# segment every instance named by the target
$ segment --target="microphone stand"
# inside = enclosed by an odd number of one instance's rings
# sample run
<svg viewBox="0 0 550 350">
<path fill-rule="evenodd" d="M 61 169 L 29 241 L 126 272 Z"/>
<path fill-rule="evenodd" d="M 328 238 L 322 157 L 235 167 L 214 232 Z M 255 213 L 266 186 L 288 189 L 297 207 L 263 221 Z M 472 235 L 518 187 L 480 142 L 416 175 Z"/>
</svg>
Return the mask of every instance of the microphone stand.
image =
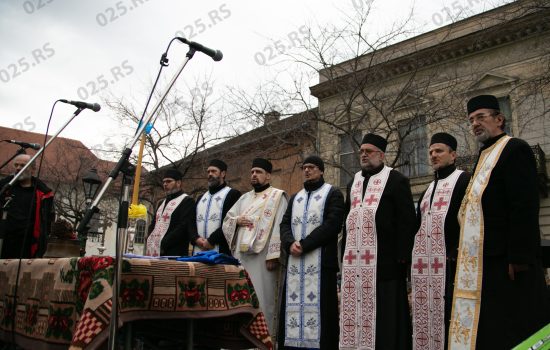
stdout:
<svg viewBox="0 0 550 350">
<path fill-rule="evenodd" d="M 8 164 L 16 157 L 21 154 L 23 154 L 25 153 L 25 149 L 24 147 L 20 147 L 13 156 L 1 165 L 0 168 L 1 169 L 3 168 Z"/>
<path fill-rule="evenodd" d="M 117 224 L 116 251 L 116 256 L 118 257 L 114 266 L 112 291 L 113 289 L 113 298 L 116 294 L 117 298 L 112 300 L 112 307 L 109 328 L 109 333 L 108 348 L 113 350 L 116 346 L 116 333 L 118 326 L 118 302 L 117 302 L 120 291 L 120 282 L 121 276 L 123 251 L 127 234 L 130 187 L 135 168 L 135 167 L 126 161 L 121 171 L 123 174 L 123 187 L 120 200 Z"/>
<path fill-rule="evenodd" d="M 12 200 L 13 200 L 13 196 L 9 196 L 6 201 L 3 207 L 2 208 L 2 216 L 0 226 L 0 258 L 2 254 L 3 245 L 3 241 L 5 237 L 5 229 L 7 220 L 7 216 L 8 210 Z"/>
<path fill-rule="evenodd" d="M 10 188 L 11 188 L 20 176 L 24 173 L 26 169 L 30 167 L 39 156 L 43 153 L 45 149 L 61 132 L 84 108 L 78 108 L 73 114 L 57 132 L 52 136 L 48 140 L 45 144 L 25 165 L 13 178 L 13 179 L 0 190 L 0 197 Z"/>
<path fill-rule="evenodd" d="M 107 190 L 128 162 L 133 148 L 140 138 L 146 127 L 151 121 L 177 79 L 191 58 L 195 55 L 196 49 L 190 46 L 185 58 L 152 110 L 143 120 L 133 138 L 125 149 L 121 152 L 121 156 L 118 162 L 110 173 L 107 179 L 91 204 L 87 209 L 82 220 L 81 220 L 77 229 L 78 234 L 84 234 L 88 228 L 89 223 L 94 213 L 99 211 L 98 205 Z M 116 341 L 117 324 L 112 321 L 114 316 L 118 311 L 118 274 L 122 267 L 122 256 L 120 247 L 123 247 L 120 241 L 120 235 L 126 231 L 128 211 L 128 206 L 124 209 L 121 202 L 119 213 L 126 216 L 126 219 L 119 220 L 119 224 L 124 224 L 125 228 L 117 227 L 116 246 L 116 262 L 115 273 L 113 278 L 112 308 L 109 341 L 109 349 L 114 350 Z"/>
</svg>

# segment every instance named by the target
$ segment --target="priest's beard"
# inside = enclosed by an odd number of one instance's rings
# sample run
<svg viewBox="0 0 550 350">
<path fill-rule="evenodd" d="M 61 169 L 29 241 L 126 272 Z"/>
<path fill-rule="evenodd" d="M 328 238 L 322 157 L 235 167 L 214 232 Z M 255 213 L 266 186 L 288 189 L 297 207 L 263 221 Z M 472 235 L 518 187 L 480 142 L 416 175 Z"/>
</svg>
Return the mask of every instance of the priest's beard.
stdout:
<svg viewBox="0 0 550 350">
<path fill-rule="evenodd" d="M 218 186 L 221 184 L 220 177 L 214 176 L 209 176 L 208 181 L 208 186 L 210 189 Z"/>
</svg>

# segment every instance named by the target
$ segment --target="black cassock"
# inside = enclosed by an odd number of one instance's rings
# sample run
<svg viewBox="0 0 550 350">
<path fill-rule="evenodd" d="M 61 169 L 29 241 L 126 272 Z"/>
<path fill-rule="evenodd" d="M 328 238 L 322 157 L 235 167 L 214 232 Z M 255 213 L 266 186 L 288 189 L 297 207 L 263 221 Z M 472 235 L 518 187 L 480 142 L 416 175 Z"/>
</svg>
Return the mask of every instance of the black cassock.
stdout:
<svg viewBox="0 0 550 350">
<path fill-rule="evenodd" d="M 550 322 L 550 309 L 541 262 L 538 180 L 534 155 L 528 144 L 521 139 L 513 138 L 506 145 L 493 169 L 487 186 L 482 197 L 482 204 L 484 228 L 483 274 L 480 317 L 478 327 L 476 345 L 477 349 L 510 349 Z M 527 271 L 516 273 L 514 281 L 510 280 L 508 273 L 508 264 L 525 264 L 529 267 Z M 486 141 L 480 152 L 494 144 L 503 134 Z"/>
<path fill-rule="evenodd" d="M 194 244 L 198 237 L 196 225 L 196 210 L 194 200 L 188 195 L 172 213 L 169 226 L 166 233 L 161 241 L 160 248 L 160 255 L 167 256 L 187 256 L 189 251 L 189 243 Z M 165 200 L 160 202 L 160 205 L 165 205 L 171 200 L 181 195 L 183 191 L 181 191 L 168 195 Z M 152 223 L 149 228 L 149 235 L 155 227 L 156 218 L 154 218 Z"/>
<path fill-rule="evenodd" d="M 410 261 L 414 239 L 416 224 L 414 204 L 408 179 L 403 175 L 395 170 L 391 170 L 375 216 L 377 235 L 377 257 L 376 344 L 376 349 L 410 349 L 412 344 L 412 328 L 407 295 L 407 266 Z M 382 166 L 370 172 L 363 170 L 361 175 L 365 177 L 363 184 L 363 197 L 370 177 L 382 170 Z M 347 185 L 346 210 L 346 218 L 350 210 L 350 189 L 353 184 L 353 180 Z M 346 231 L 344 230 L 344 243 L 346 238 Z M 342 257 L 345 248 L 343 243 Z"/>
<path fill-rule="evenodd" d="M 446 253 L 445 293 L 444 297 L 445 303 L 445 349 L 447 348 L 448 332 L 452 308 L 452 302 L 456 267 L 456 263 L 458 248 L 458 243 L 460 235 L 460 226 L 458 220 L 458 213 L 470 179 L 470 174 L 464 172 L 460 174 L 454 187 L 449 207 L 445 219 L 444 233 Z M 430 201 L 430 205 L 433 201 L 433 197 L 438 181 L 446 178 L 454 172 L 456 168 L 454 164 L 441 169 L 434 173 L 435 180 L 434 189 Z M 424 197 L 426 191 L 424 191 L 418 200 L 417 211 L 417 224 L 416 231 L 418 232 L 421 222 L 421 211 L 420 205 Z"/>
<path fill-rule="evenodd" d="M 338 338 L 339 334 L 337 285 L 338 259 L 337 253 L 338 235 L 341 229 L 344 218 L 344 197 L 339 189 L 332 187 L 327 197 L 323 214 L 323 223 L 312 231 L 308 236 L 300 241 L 304 255 L 322 246 L 321 255 L 321 335 L 320 341 L 321 349 L 338 349 Z M 291 244 L 295 241 L 291 228 L 292 208 L 296 193 L 291 198 L 280 225 L 281 250 L 286 253 L 287 262 Z M 285 303 L 286 287 L 284 287 L 282 295 L 278 337 L 279 349 L 284 349 L 285 325 Z M 310 193 L 323 185 L 325 181 L 321 180 L 313 184 L 305 184 L 305 189 Z"/>
</svg>

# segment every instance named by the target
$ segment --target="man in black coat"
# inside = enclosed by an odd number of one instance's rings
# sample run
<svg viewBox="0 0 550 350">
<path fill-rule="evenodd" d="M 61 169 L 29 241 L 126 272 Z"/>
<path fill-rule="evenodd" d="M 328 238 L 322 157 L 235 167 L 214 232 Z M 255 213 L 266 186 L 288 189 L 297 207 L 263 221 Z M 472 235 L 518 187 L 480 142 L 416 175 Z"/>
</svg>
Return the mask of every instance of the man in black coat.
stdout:
<svg viewBox="0 0 550 350">
<path fill-rule="evenodd" d="M 2 209 L 7 200 L 12 198 L 6 209 L 7 217 L 6 221 L 1 223 L 0 229 L 4 235 L 3 245 L 1 253 L 1 259 L 14 258 L 39 258 L 44 254 L 47 246 L 47 239 L 50 233 L 53 220 L 55 216 L 53 199 L 54 195 L 47 185 L 31 175 L 35 168 L 33 164 L 20 176 L 10 189 L 5 192 L 0 199 L 0 215 L 3 215 Z M 32 156 L 25 154 L 21 154 L 14 158 L 13 163 L 16 172 L 20 171 L 28 162 Z M 12 175 L 0 180 L 0 189 L 10 182 L 14 176 Z"/>
<path fill-rule="evenodd" d="M 286 263 L 287 269 L 282 297 L 278 338 L 279 349 L 290 347 L 303 347 L 319 349 L 338 349 L 339 328 L 335 321 L 338 317 L 338 305 L 336 276 L 338 271 L 337 244 L 344 217 L 344 199 L 340 190 L 324 182 L 324 162 L 317 156 L 309 156 L 303 162 L 304 189 L 292 196 L 280 225 L 281 247 L 287 255 Z"/>
<path fill-rule="evenodd" d="M 540 257 L 539 200 L 536 164 L 533 152 L 525 141 L 507 136 L 504 131 L 505 117 L 501 114 L 497 98 L 488 94 L 472 98 L 468 103 L 468 119 L 475 137 L 482 145 L 473 176 L 460 210 L 461 237 L 460 237 L 452 315 L 449 337 L 450 346 L 466 344 L 474 345 L 479 349 L 510 349 L 550 322 L 550 313 L 545 295 L 545 284 Z"/>
<path fill-rule="evenodd" d="M 231 188 L 226 184 L 225 179 L 227 171 L 227 164 L 221 160 L 213 159 L 209 164 L 207 169 L 208 183 L 208 191 L 201 196 L 196 203 L 196 212 L 197 230 L 200 237 L 197 241 L 197 245 L 206 250 L 216 249 L 221 253 L 232 255 L 226 240 L 221 226 L 227 213 L 240 197 L 241 193 L 237 190 Z"/>
<path fill-rule="evenodd" d="M 181 187 L 182 181 L 182 174 L 176 169 L 168 169 L 163 178 L 163 188 L 166 194 L 166 198 L 159 204 L 155 218 L 149 229 L 150 234 L 147 239 L 147 248 L 146 253 L 151 256 L 187 256 L 189 251 L 189 243 L 195 244 L 198 237 L 195 219 L 196 214 L 195 209 L 195 203 L 193 199 L 182 191 Z"/>
<path fill-rule="evenodd" d="M 413 321 L 413 349 L 421 349 L 442 350 L 447 348 L 446 343 L 452 304 L 452 300 L 460 226 L 458 222 L 458 212 L 470 178 L 469 174 L 457 169 L 455 165 L 457 141 L 453 136 L 447 133 L 441 132 L 433 135 L 430 142 L 429 153 L 430 162 L 434 171 L 434 179 L 420 197 L 417 206 L 417 232 L 412 253 L 411 280 L 412 290 L 411 301 Z"/>
<path fill-rule="evenodd" d="M 342 277 L 342 304 L 340 316 L 340 349 L 354 349 L 359 347 L 385 349 L 409 349 L 411 344 L 411 327 L 406 284 L 407 264 L 410 260 L 416 225 L 414 204 L 408 179 L 400 173 L 384 165 L 387 142 L 382 136 L 367 133 L 363 138 L 360 150 L 362 171 L 358 172 L 348 186 L 346 206 L 347 218 L 345 223 Z"/>
</svg>

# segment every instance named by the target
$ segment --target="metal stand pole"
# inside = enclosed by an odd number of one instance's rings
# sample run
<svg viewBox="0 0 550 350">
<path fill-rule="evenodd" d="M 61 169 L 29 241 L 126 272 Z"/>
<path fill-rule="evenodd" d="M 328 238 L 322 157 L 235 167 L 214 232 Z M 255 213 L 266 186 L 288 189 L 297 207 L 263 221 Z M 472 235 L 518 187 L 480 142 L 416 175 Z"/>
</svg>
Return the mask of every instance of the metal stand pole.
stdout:
<svg viewBox="0 0 550 350">
<path fill-rule="evenodd" d="M 19 177 L 24 173 L 26 169 L 30 167 L 39 156 L 43 153 L 46 148 L 61 132 L 83 109 L 79 107 L 73 114 L 57 132 L 53 136 L 49 138 L 45 145 L 29 160 L 26 164 L 13 178 L 13 179 L 0 190 L 0 197 L 8 189 L 12 187 Z"/>
<path fill-rule="evenodd" d="M 123 252 L 127 230 L 128 220 L 128 214 L 130 194 L 131 177 L 129 164 L 125 164 L 128 165 L 124 168 L 123 187 L 123 192 L 119 208 L 117 228 L 116 247 L 116 259 L 114 267 L 113 283 L 112 288 L 112 306 L 110 322 L 108 348 L 112 350 L 116 348 L 116 337 L 118 326 L 118 300 L 120 289 L 120 283 L 122 267 Z"/>
</svg>

